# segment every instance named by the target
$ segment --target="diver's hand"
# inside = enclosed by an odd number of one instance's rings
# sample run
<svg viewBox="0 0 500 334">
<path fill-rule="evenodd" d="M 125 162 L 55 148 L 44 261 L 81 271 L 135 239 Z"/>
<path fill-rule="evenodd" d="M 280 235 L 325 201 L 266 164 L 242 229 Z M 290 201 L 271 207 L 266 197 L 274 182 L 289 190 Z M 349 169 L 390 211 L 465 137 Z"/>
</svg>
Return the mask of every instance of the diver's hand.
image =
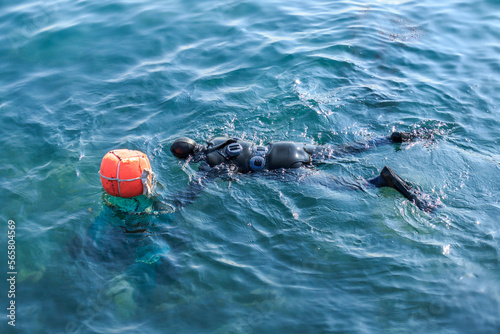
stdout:
<svg viewBox="0 0 500 334">
<path fill-rule="evenodd" d="M 396 131 L 391 134 L 390 137 L 393 143 L 398 143 L 409 142 L 417 140 L 418 139 L 429 140 L 433 141 L 434 137 L 432 133 L 428 131 L 424 131 L 404 132 L 400 132 Z"/>
<path fill-rule="evenodd" d="M 396 132 L 398 131 L 391 133 L 390 139 L 395 143 L 399 143 L 411 141 L 413 138 L 412 134 L 408 132 Z"/>
</svg>

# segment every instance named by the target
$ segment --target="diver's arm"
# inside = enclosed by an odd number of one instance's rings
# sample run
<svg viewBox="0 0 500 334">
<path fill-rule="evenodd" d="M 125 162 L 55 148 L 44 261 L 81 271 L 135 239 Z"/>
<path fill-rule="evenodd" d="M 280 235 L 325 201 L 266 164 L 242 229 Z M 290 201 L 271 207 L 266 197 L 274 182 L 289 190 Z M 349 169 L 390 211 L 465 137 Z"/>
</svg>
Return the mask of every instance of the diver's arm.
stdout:
<svg viewBox="0 0 500 334">
<path fill-rule="evenodd" d="M 386 145 L 392 143 L 390 136 L 386 137 L 378 137 L 374 138 L 367 142 L 353 142 L 342 145 L 336 146 L 333 147 L 334 155 L 339 155 L 354 154 L 361 153 L 382 145 Z"/>
<path fill-rule="evenodd" d="M 395 131 L 390 136 L 376 137 L 367 142 L 355 142 L 346 144 L 340 146 L 339 152 L 346 154 L 359 153 L 364 152 L 368 150 L 376 147 L 393 143 L 398 143 L 407 142 L 413 140 L 418 135 L 407 132 L 399 132 Z"/>
<path fill-rule="evenodd" d="M 400 143 L 410 141 L 417 137 L 416 135 L 406 132 L 393 132 L 390 136 L 376 137 L 366 142 L 353 142 L 341 145 L 329 145 L 318 147 L 313 154 L 313 159 L 319 160 L 332 157 L 341 157 L 345 155 L 361 153 L 380 146 L 395 143 Z"/>
<path fill-rule="evenodd" d="M 182 208 L 192 204 L 203 190 L 207 184 L 215 178 L 215 174 L 213 169 L 208 166 L 209 165 L 204 162 L 203 161 L 195 178 L 190 182 L 186 190 L 180 192 L 174 195 L 176 197 L 170 202 L 177 208 Z"/>
<path fill-rule="evenodd" d="M 206 176 L 203 176 L 197 179 L 190 182 L 187 189 L 183 191 L 176 194 L 174 200 L 173 198 L 172 204 L 177 208 L 182 208 L 191 204 L 195 201 L 198 196 L 203 190 L 206 184 L 210 180 L 207 180 Z"/>
</svg>

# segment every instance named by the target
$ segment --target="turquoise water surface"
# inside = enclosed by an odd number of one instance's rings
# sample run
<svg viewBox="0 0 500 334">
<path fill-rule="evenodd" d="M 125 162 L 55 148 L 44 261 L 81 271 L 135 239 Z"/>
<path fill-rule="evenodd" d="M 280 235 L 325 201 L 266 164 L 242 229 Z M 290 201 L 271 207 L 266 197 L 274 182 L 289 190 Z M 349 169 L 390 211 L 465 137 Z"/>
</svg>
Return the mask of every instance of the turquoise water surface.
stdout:
<svg viewBox="0 0 500 334">
<path fill-rule="evenodd" d="M 401 1 L 391 0 L 365 1 L 225 0 L 203 1 L 108 0 L 100 1 L 36 1 L 0 2 L 0 146 L 1 234 L 0 333 L 500 333 L 500 153 L 500 2 L 496 0 Z M 189 136 L 201 143 L 218 135 L 239 136 L 260 144 L 282 140 L 319 144 L 341 144 L 390 134 L 393 130 L 432 132 L 435 140 L 388 145 L 357 155 L 343 157 L 303 172 L 324 180 L 320 185 L 238 174 L 211 182 L 191 205 L 174 212 L 155 215 L 130 215 L 103 205 L 103 192 L 97 172 L 104 153 L 117 148 L 138 149 L 148 154 L 159 182 L 157 198 L 167 204 L 197 176 L 197 166 L 182 163 L 169 154 L 169 146 L 178 136 Z M 377 175 L 385 165 L 442 202 L 444 206 L 433 214 L 426 214 L 391 188 L 351 190 L 333 183 L 332 177 L 358 182 Z M 8 221 L 15 222 L 15 297 L 8 296 Z M 15 300 L 15 327 L 8 324 L 9 304 Z"/>
</svg>

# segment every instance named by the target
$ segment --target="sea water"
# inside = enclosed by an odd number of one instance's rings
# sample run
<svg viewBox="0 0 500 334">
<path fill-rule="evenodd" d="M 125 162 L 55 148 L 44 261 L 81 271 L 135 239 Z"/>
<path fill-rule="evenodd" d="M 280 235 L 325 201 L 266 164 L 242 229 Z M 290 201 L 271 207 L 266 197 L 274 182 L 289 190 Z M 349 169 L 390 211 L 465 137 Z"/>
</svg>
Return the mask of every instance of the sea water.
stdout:
<svg viewBox="0 0 500 334">
<path fill-rule="evenodd" d="M 500 4 L 499 0 L 341 1 L 250 0 L 180 1 L 128 0 L 52 1 L 2 1 L 0 5 L 0 190 L 1 194 L 0 333 L 498 333 L 500 329 L 500 157 L 498 149 L 500 134 Z M 237 136 L 261 144 L 283 140 L 317 144 L 340 144 L 388 135 L 393 131 L 430 131 L 435 139 L 383 146 L 358 155 L 343 157 L 306 171 L 333 182 L 321 185 L 236 174 L 210 182 L 191 205 L 171 213 L 134 215 L 106 206 L 98 174 L 100 162 L 105 153 L 116 148 L 138 149 L 148 154 L 158 179 L 157 198 L 167 205 L 197 177 L 197 167 L 175 159 L 168 148 L 178 136 L 188 136 L 201 143 L 215 136 Z M 334 177 L 357 182 L 376 176 L 385 165 L 444 204 L 435 214 L 426 214 L 391 188 L 354 190 L 334 184 Z M 13 249 L 15 265 L 9 269 L 9 253 Z M 14 301 L 14 322 L 10 305 Z"/>
</svg>

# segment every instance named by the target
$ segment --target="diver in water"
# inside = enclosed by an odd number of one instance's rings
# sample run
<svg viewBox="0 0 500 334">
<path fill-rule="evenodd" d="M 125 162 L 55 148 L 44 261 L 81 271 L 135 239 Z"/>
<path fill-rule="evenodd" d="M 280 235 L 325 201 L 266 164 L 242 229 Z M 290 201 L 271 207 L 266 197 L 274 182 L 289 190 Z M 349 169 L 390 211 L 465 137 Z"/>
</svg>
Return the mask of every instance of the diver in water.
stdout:
<svg viewBox="0 0 500 334">
<path fill-rule="evenodd" d="M 424 133 L 393 132 L 389 137 L 377 137 L 366 143 L 356 142 L 340 146 L 328 145 L 316 145 L 291 142 L 275 142 L 262 146 L 237 138 L 218 137 L 207 142 L 207 146 L 200 145 L 190 138 L 182 137 L 175 140 L 169 149 L 173 155 L 181 159 L 187 159 L 191 162 L 201 162 L 199 170 L 207 173 L 207 176 L 219 176 L 217 172 L 223 169 L 241 173 L 250 173 L 283 169 L 289 170 L 316 165 L 329 159 L 335 159 L 349 154 L 360 153 L 384 144 L 408 142 L 418 138 L 432 139 L 432 134 Z M 377 187 L 389 187 L 396 190 L 409 200 L 416 204 L 422 210 L 428 212 L 435 210 L 438 206 L 437 202 L 428 195 L 420 191 L 403 180 L 390 168 L 385 166 L 377 177 L 366 180 L 365 184 Z M 174 201 L 177 207 L 188 205 L 201 192 L 205 178 L 191 184 L 188 190 Z M 351 185 L 347 187 L 359 189 L 364 185 Z"/>
</svg>

